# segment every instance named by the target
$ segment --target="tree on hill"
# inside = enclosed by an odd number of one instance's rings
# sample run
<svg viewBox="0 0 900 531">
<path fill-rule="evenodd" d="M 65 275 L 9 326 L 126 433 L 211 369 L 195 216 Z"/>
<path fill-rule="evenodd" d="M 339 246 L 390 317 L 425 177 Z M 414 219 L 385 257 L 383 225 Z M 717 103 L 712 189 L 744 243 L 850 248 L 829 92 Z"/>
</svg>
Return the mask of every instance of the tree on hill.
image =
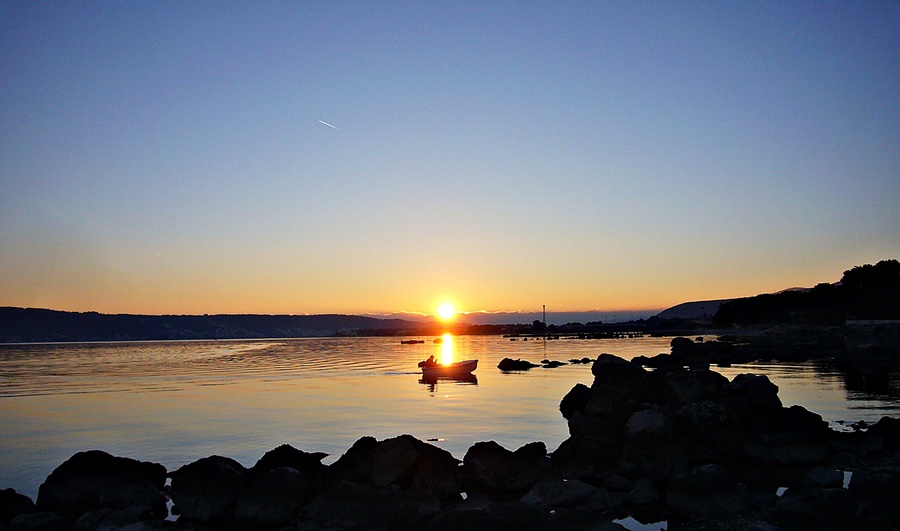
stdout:
<svg viewBox="0 0 900 531">
<path fill-rule="evenodd" d="M 884 260 L 874 265 L 868 264 L 854 267 L 843 274 L 840 284 L 820 284 L 807 291 L 787 291 L 775 294 L 764 294 L 753 297 L 738 299 L 722 304 L 712 320 L 712 325 L 723 328 L 737 325 L 748 326 L 774 324 L 820 325 L 840 325 L 847 319 L 900 319 L 900 263 L 896 260 Z"/>
</svg>

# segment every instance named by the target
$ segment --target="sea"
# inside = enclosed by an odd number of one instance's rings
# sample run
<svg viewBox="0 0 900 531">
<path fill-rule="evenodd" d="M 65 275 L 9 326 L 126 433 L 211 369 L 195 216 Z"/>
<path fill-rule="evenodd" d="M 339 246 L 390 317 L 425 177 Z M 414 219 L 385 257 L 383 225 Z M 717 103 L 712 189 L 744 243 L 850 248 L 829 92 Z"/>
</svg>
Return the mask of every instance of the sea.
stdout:
<svg viewBox="0 0 900 531">
<path fill-rule="evenodd" d="M 97 448 L 115 455 L 163 464 L 170 471 L 209 455 L 223 455 L 250 467 L 266 452 L 284 443 L 305 451 L 330 454 L 322 462 L 333 463 L 363 435 L 383 439 L 409 433 L 462 459 L 473 443 L 492 440 L 511 450 L 530 442 L 543 441 L 551 452 L 568 436 L 567 425 L 558 408 L 560 400 L 576 383 L 592 384 L 591 364 L 566 364 L 556 368 L 534 368 L 526 372 L 504 373 L 496 365 L 505 357 L 532 361 L 592 358 L 608 352 L 625 358 L 669 352 L 670 338 L 515 340 L 499 336 L 449 336 L 436 343 L 436 337 L 421 337 L 418 344 L 400 344 L 400 338 L 322 338 L 156 342 L 0 344 L 0 489 L 11 488 L 35 499 L 40 485 L 56 466 L 78 452 Z M 835 429 L 849 429 L 850 423 L 900 414 L 900 384 L 894 380 L 872 392 L 827 361 L 799 363 L 761 363 L 715 368 L 730 379 L 741 373 L 765 374 L 777 385 L 784 406 L 798 404 L 823 416 Z M 471 379 L 424 381 L 417 363 L 433 355 L 440 360 L 478 359 L 478 366 Z"/>
</svg>

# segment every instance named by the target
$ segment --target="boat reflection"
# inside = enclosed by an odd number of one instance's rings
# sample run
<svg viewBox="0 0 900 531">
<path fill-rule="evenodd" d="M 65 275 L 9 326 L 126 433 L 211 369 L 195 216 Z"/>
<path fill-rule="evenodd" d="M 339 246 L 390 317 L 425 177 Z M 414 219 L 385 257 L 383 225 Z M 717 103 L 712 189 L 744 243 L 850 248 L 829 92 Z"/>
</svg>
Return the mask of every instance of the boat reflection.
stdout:
<svg viewBox="0 0 900 531">
<path fill-rule="evenodd" d="M 466 374 L 449 376 L 423 376 L 418 383 L 428 386 L 428 390 L 432 392 L 436 390 L 438 383 L 453 383 L 467 385 L 478 385 L 477 376 L 471 373 Z"/>
</svg>

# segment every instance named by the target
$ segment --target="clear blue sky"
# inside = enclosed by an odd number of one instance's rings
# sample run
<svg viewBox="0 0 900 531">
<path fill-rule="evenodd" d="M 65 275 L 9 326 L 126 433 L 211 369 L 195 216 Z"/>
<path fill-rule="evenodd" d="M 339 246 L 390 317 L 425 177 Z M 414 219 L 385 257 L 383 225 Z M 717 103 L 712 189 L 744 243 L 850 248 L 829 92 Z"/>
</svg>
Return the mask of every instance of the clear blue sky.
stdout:
<svg viewBox="0 0 900 531">
<path fill-rule="evenodd" d="M 4 2 L 0 5 L 0 305 L 140 313 L 300 313 L 433 312 L 439 301 L 450 300 L 461 310 L 612 310 L 663 308 L 688 300 L 733 297 L 839 280 L 843 269 L 900 255 L 900 2 L 110 2 Z"/>
</svg>

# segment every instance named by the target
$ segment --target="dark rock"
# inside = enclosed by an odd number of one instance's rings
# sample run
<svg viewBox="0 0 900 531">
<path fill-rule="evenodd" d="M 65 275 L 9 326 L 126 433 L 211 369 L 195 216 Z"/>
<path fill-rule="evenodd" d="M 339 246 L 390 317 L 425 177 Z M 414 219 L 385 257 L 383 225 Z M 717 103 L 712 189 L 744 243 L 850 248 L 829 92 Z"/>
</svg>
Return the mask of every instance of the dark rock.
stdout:
<svg viewBox="0 0 900 531">
<path fill-rule="evenodd" d="M 555 360 L 547 360 L 546 362 L 542 362 L 542 367 L 545 368 L 556 368 L 560 366 L 566 365 L 566 362 L 559 361 Z"/>
<path fill-rule="evenodd" d="M 154 513 L 152 508 L 148 506 L 136 506 L 123 509 L 118 509 L 104 508 L 84 513 L 76 522 L 75 528 L 80 531 L 91 531 L 104 528 L 120 528 L 143 521 L 154 519 Z"/>
<path fill-rule="evenodd" d="M 689 462 L 687 449 L 676 439 L 669 422 L 661 410 L 652 409 L 635 412 L 629 419 L 622 435 L 623 456 L 637 465 L 645 476 L 659 480 L 688 469 Z"/>
<path fill-rule="evenodd" d="M 398 488 L 380 489 L 347 481 L 339 480 L 327 484 L 323 489 L 301 512 L 301 524 L 303 529 L 423 529 L 441 506 L 441 502 L 437 497 L 418 492 L 402 490 Z"/>
<path fill-rule="evenodd" d="M 642 478 L 636 482 L 634 486 L 628 493 L 624 501 L 630 505 L 648 505 L 660 502 L 660 495 L 653 483 L 649 478 Z"/>
<path fill-rule="evenodd" d="M 611 469 L 619 460 L 621 453 L 621 449 L 614 437 L 597 437 L 578 435 L 573 435 L 561 443 L 551 456 L 551 462 L 553 469 L 567 479 L 581 479 Z"/>
<path fill-rule="evenodd" d="M 378 441 L 370 437 L 361 438 L 336 462 L 329 469 L 329 476 L 334 479 L 351 481 L 359 484 L 382 488 L 395 485 L 405 489 L 438 496 L 443 499 L 458 498 L 460 490 L 460 480 L 459 461 L 448 452 L 408 435 L 402 435 L 395 438 Z"/>
<path fill-rule="evenodd" d="M 517 371 L 528 370 L 531 368 L 537 367 L 540 365 L 519 359 L 514 360 L 509 358 L 504 358 L 499 362 L 498 367 L 501 371 Z"/>
<path fill-rule="evenodd" d="M 882 417 L 879 421 L 870 427 L 867 432 L 870 436 L 879 437 L 883 440 L 883 450 L 890 453 L 894 453 L 900 451 L 900 418 Z"/>
<path fill-rule="evenodd" d="M 54 470 L 39 488 L 36 506 L 39 511 L 51 511 L 73 520 L 83 513 L 103 508 L 123 509 L 134 506 L 149 506 L 153 508 L 155 518 L 163 518 L 168 514 L 165 497 L 162 492 L 165 484 L 166 470 L 162 465 L 113 456 L 105 452 L 93 450 L 77 453 Z"/>
<path fill-rule="evenodd" d="M 592 496 L 597 492 L 596 488 L 578 480 L 567 480 L 554 473 L 547 473 L 540 477 L 532 488 L 521 500 L 523 503 L 543 505 L 553 507 L 571 507 L 582 503 Z"/>
<path fill-rule="evenodd" d="M 844 476 L 843 472 L 832 468 L 818 466 L 812 469 L 806 476 L 803 481 L 804 485 L 820 488 L 839 488 L 843 486 Z"/>
<path fill-rule="evenodd" d="M 495 495 L 499 502 L 504 499 L 517 499 L 529 491 L 541 475 L 550 469 L 550 461 L 543 443 L 531 443 L 520 448 L 514 452 L 508 450 L 493 441 L 477 443 L 469 448 L 463 460 L 463 483 L 466 491 L 484 492 Z"/>
<path fill-rule="evenodd" d="M 20 514 L 29 514 L 37 511 L 35 504 L 30 498 L 22 494 L 18 493 L 12 488 L 0 490 L 0 525 L 8 523 L 16 516 Z"/>
<path fill-rule="evenodd" d="M 693 402 L 721 400 L 725 394 L 725 389 L 730 384 L 726 377 L 716 372 L 706 369 L 688 370 L 674 371 L 666 375 L 665 382 L 666 402 L 669 407 L 676 410 L 685 405 Z"/>
<path fill-rule="evenodd" d="M 897 502 L 900 497 L 900 469 L 892 467 L 879 467 L 854 472 L 849 485 L 849 492 L 855 496 L 858 501 L 857 522 L 873 529 L 893 529 L 900 528 L 900 506 Z"/>
<path fill-rule="evenodd" d="M 573 413 L 577 411 L 583 412 L 585 407 L 591 396 L 591 389 L 584 384 L 578 383 L 564 396 L 559 405 L 559 409 L 565 419 L 570 419 Z"/>
<path fill-rule="evenodd" d="M 176 512 L 184 519 L 196 522 L 206 522 L 229 521 L 234 518 L 234 508 L 238 500 L 247 488 L 247 469 L 232 459 L 220 456 L 210 456 L 186 465 L 171 473 L 171 493 Z"/>
<path fill-rule="evenodd" d="M 312 489 L 307 478 L 302 475 L 298 470 L 290 467 L 272 468 L 254 480 L 247 491 L 237 500 L 235 508 L 235 518 L 241 525 L 260 526 L 271 526 L 287 523 L 310 496 Z"/>
<path fill-rule="evenodd" d="M 745 486 L 734 480 L 726 470 L 717 465 L 706 465 L 671 477 L 666 485 L 666 503 L 669 510 L 674 514 L 690 518 L 718 518 L 750 511 L 752 499 Z"/>
<path fill-rule="evenodd" d="M 823 462 L 829 455 L 832 432 L 820 415 L 810 412 L 801 406 L 794 406 L 773 411 L 768 415 L 769 423 L 761 434 L 744 444 L 744 449 L 749 456 L 761 462 L 789 464 L 815 464 Z"/>
<path fill-rule="evenodd" d="M 640 380 L 647 372 L 642 368 L 620 357 L 604 353 L 599 356 L 592 366 L 592 373 L 595 377 L 593 387 L 601 387 L 605 385 L 611 385 L 616 386 L 627 382 Z"/>
<path fill-rule="evenodd" d="M 9 529 L 19 531 L 67 531 L 72 528 L 70 520 L 68 521 L 61 516 L 53 512 L 46 511 L 18 515 L 12 519 L 8 527 Z"/>
<path fill-rule="evenodd" d="M 428 531 L 455 531 L 459 530 L 474 531 L 490 531 L 503 529 L 510 530 L 543 530 L 548 528 L 549 516 L 546 512 L 525 503 L 517 502 L 510 503 L 463 504 L 443 512 L 436 516 L 427 526 Z"/>
<path fill-rule="evenodd" d="M 614 442 L 619 439 L 619 430 L 616 430 L 606 417 L 602 416 L 574 411 L 568 420 L 568 426 L 570 435 L 575 436 L 584 436 L 605 439 L 609 439 Z"/>
<path fill-rule="evenodd" d="M 693 459 L 700 462 L 720 462 L 740 457 L 742 445 L 746 438 L 744 428 L 736 416 L 722 405 L 712 401 L 702 401 L 688 404 L 684 406 L 677 412 L 676 425 L 681 436 L 689 437 L 688 447 Z"/>
<path fill-rule="evenodd" d="M 854 528 L 854 520 L 857 509 L 856 499 L 844 488 L 820 488 L 816 486 L 800 485 L 786 490 L 766 516 L 767 520 L 781 527 L 792 529 L 843 529 Z"/>
<path fill-rule="evenodd" d="M 320 461 L 329 455 L 321 452 L 310 453 L 294 448 L 286 443 L 272 450 L 265 453 L 249 471 L 252 476 L 257 477 L 275 468 L 288 467 L 295 469 L 303 475 L 309 477 L 321 476 L 326 468 Z"/>
</svg>

